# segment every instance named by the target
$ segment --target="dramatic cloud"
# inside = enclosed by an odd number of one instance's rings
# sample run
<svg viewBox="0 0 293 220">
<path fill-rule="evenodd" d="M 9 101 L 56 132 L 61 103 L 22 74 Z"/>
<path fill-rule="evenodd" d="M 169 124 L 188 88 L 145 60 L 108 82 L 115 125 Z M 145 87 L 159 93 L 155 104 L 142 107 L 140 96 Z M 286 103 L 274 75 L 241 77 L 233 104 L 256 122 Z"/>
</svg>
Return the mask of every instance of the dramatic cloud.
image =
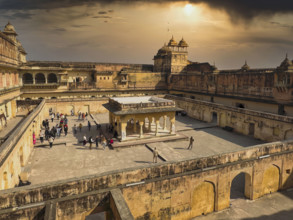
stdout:
<svg viewBox="0 0 293 220">
<path fill-rule="evenodd" d="M 18 12 L 16 13 L 15 13 L 11 15 L 4 15 L 6 18 L 11 19 L 19 18 L 22 19 L 31 19 L 34 14 L 27 12 Z"/>
<path fill-rule="evenodd" d="M 228 14 L 229 14 L 232 22 L 236 22 L 242 20 L 246 21 L 250 21 L 254 18 L 260 16 L 271 16 L 280 13 L 293 13 L 293 0 L 226 0 L 190 0 L 189 3 L 199 4 L 197 3 L 205 4 L 214 9 L 220 10 L 224 10 Z M 29 9 L 50 9 L 63 8 L 75 6 L 86 5 L 90 6 L 94 4 L 99 4 L 108 5 L 113 3 L 126 4 L 130 4 L 139 2 L 150 3 L 154 3 L 158 4 L 176 2 L 187 2 L 180 0 L 132 0 L 134 1 L 126 0 L 82 0 L 84 1 L 76 0 L 12 0 L 0 0 L 0 9 L 14 9 L 18 10 Z"/>
</svg>

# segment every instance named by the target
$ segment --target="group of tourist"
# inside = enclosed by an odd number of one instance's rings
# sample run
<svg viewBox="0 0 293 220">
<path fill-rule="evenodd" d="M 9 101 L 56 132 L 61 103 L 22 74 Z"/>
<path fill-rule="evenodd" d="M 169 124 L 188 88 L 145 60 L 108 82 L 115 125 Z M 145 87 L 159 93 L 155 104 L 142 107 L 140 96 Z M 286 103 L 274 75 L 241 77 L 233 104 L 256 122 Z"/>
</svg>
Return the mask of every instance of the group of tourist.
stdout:
<svg viewBox="0 0 293 220">
<path fill-rule="evenodd" d="M 56 113 L 50 112 L 50 117 L 53 124 L 54 121 L 56 116 L 59 122 L 60 123 L 58 123 L 50 129 L 49 123 L 50 124 L 48 119 L 42 121 L 42 128 L 40 131 L 40 142 L 43 143 L 44 141 L 44 139 L 48 141 L 50 146 L 50 149 L 53 145 L 54 140 L 56 137 L 60 137 L 64 130 L 64 135 L 67 136 L 68 132 L 68 120 L 67 115 L 61 114 L 58 111 L 56 115 L 54 114 Z M 33 139 L 35 145 L 35 135 L 33 132 Z"/>
</svg>

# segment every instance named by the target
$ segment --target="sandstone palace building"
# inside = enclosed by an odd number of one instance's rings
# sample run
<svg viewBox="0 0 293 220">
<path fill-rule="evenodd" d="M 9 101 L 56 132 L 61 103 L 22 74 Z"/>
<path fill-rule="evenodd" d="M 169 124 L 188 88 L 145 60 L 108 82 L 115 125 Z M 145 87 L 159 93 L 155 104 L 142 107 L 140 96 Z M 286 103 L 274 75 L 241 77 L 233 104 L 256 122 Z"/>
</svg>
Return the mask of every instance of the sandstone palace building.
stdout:
<svg viewBox="0 0 293 220">
<path fill-rule="evenodd" d="M 36 61 L 26 61 L 27 53 L 18 39 L 17 31 L 9 22 L 0 33 L 0 129 L 3 134 L 10 121 L 16 120 L 16 115 L 25 108 L 28 112 L 20 126 L 13 128 L 11 132 L 1 136 L 0 157 L 0 219 L 84 219 L 86 215 L 106 206 L 111 210 L 116 219 L 188 219 L 203 214 L 224 209 L 229 207 L 230 183 L 238 173 L 245 172 L 245 196 L 250 199 L 255 199 L 272 192 L 293 187 L 293 62 L 288 56 L 275 58 L 280 60 L 280 65 L 274 68 L 252 69 L 246 62 L 238 69 L 219 70 L 215 65 L 188 60 L 188 43 L 183 38 L 179 41 L 173 37 L 157 51 L 153 58 L 154 65 L 88 62 Z M 103 106 L 110 101 L 123 103 L 122 97 L 143 96 L 163 98 L 173 100 L 177 107 L 186 112 L 188 116 L 201 121 L 210 122 L 215 121 L 216 125 L 263 141 L 267 143 L 237 152 L 220 154 L 207 158 L 188 159 L 148 165 L 142 168 L 129 168 L 122 171 L 104 173 L 95 176 L 83 177 L 50 183 L 13 188 L 27 175 L 25 168 L 34 148 L 32 137 L 33 131 L 38 136 L 42 120 L 49 117 L 49 109 L 55 112 L 80 112 L 98 113 L 107 111 Z M 197 206 L 196 199 L 206 190 L 213 195 L 212 199 Z M 171 126 L 169 133 L 173 132 L 175 105 L 173 107 Z M 112 111 L 109 117 L 121 119 L 117 112 Z M 124 133 L 127 121 L 120 120 L 125 124 L 120 133 Z M 138 121 L 142 135 L 143 121 Z"/>
</svg>

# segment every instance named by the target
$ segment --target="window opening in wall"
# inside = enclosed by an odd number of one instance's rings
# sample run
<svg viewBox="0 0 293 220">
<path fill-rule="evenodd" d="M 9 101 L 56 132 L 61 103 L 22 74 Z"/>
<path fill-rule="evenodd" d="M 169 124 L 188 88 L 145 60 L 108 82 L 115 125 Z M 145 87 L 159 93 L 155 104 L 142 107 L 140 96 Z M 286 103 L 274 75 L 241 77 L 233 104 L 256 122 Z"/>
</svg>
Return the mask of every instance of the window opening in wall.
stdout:
<svg viewBox="0 0 293 220">
<path fill-rule="evenodd" d="M 245 105 L 241 103 L 236 103 L 236 107 L 241 108 L 245 108 Z"/>
</svg>

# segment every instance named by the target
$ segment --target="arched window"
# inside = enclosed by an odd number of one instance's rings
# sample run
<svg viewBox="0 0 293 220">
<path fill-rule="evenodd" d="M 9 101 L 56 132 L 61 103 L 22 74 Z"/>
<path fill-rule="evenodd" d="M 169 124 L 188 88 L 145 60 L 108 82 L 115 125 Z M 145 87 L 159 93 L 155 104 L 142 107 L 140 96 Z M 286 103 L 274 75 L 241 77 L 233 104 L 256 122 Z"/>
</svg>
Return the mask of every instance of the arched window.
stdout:
<svg viewBox="0 0 293 220">
<path fill-rule="evenodd" d="M 45 77 L 43 73 L 38 73 L 37 75 L 36 73 L 35 79 L 35 83 L 38 84 L 44 84 L 46 80 L 45 81 Z"/>
<path fill-rule="evenodd" d="M 33 78 L 32 74 L 28 73 L 26 73 L 22 76 L 23 84 L 33 84 Z"/>
<path fill-rule="evenodd" d="M 51 72 L 48 76 L 48 83 L 57 83 L 57 78 L 56 74 L 52 73 Z"/>
</svg>

